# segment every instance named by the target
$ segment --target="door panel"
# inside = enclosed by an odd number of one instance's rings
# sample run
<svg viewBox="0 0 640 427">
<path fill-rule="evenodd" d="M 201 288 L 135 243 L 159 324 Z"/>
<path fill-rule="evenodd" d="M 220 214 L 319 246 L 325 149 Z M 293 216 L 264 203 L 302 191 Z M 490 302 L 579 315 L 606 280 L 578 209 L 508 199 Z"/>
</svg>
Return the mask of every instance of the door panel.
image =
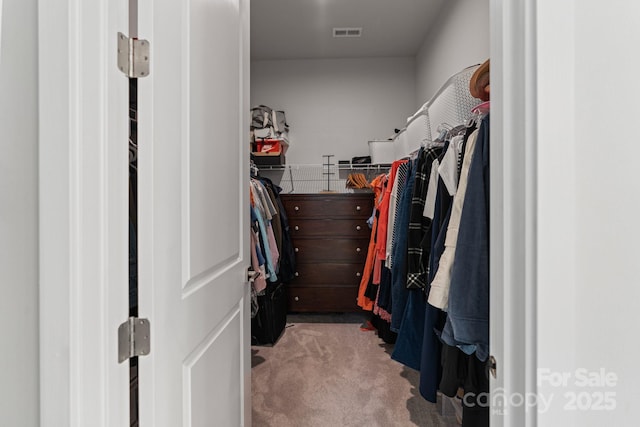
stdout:
<svg viewBox="0 0 640 427">
<path fill-rule="evenodd" d="M 188 198 L 182 206 L 189 211 L 183 213 L 185 232 L 183 236 L 190 241 L 182 243 L 186 246 L 185 257 L 186 275 L 190 281 L 198 275 L 215 271 L 228 266 L 237 259 L 240 246 L 237 233 L 241 218 L 237 214 L 240 198 L 236 182 L 228 183 L 229 179 L 237 181 L 238 163 L 230 161 L 238 157 L 240 136 L 237 124 L 241 101 L 239 89 L 241 75 L 238 71 L 240 53 L 239 48 L 239 18 L 237 1 L 213 1 L 191 0 L 184 3 L 183 13 L 189 25 L 183 28 L 183 71 L 182 75 L 183 97 L 183 115 L 182 158 L 186 160 L 183 193 Z M 226 226 L 214 229 L 209 226 L 213 220 Z M 223 209 L 226 204 L 234 208 Z"/>
<path fill-rule="evenodd" d="M 139 313 L 151 321 L 151 355 L 140 360 L 140 423 L 142 427 L 250 425 L 248 389 L 250 328 L 246 274 L 248 264 L 248 131 L 246 92 L 248 80 L 248 50 L 244 47 L 248 33 L 248 3 L 243 0 L 193 0 L 184 2 L 139 0 L 139 37 L 151 41 L 151 68 L 149 77 L 139 80 L 139 226 L 140 234 Z"/>
<path fill-rule="evenodd" d="M 237 310 L 212 334 L 203 341 L 185 361 L 183 368 L 183 376 L 185 397 L 183 401 L 184 405 L 185 425 L 208 426 L 220 425 L 229 426 L 241 425 L 241 384 L 238 380 L 237 375 L 241 368 L 239 359 L 231 349 L 240 350 L 241 343 L 239 339 L 242 327 L 241 310 Z M 230 409 L 224 406 L 229 403 L 229 396 L 233 396 Z M 210 381 L 212 376 L 216 381 Z"/>
</svg>

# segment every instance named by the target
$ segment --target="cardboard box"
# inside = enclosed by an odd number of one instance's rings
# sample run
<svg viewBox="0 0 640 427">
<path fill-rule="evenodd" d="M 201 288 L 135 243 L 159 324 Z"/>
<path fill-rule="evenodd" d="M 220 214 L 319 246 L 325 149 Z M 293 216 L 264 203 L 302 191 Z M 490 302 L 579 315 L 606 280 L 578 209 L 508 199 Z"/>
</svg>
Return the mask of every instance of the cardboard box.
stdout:
<svg viewBox="0 0 640 427">
<path fill-rule="evenodd" d="M 267 153 L 251 152 L 251 158 L 258 167 L 261 166 L 282 165 L 286 164 L 285 154 L 281 152 L 277 153 Z"/>
<path fill-rule="evenodd" d="M 252 152 L 263 153 L 276 153 L 281 152 L 285 155 L 289 146 L 287 141 L 281 138 L 266 138 L 264 139 L 256 139 L 252 144 Z"/>
<path fill-rule="evenodd" d="M 262 154 L 267 153 L 274 154 L 278 154 L 282 152 L 282 148 L 281 141 L 276 139 L 267 139 L 261 140 L 259 139 L 255 141 L 255 147 L 254 151 Z"/>
</svg>

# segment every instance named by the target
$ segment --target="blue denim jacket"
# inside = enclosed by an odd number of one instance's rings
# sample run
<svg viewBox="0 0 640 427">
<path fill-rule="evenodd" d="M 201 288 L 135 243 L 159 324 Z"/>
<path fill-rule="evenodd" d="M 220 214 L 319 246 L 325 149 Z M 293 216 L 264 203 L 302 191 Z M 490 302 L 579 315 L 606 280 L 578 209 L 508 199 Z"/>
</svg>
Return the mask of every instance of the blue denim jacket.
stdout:
<svg viewBox="0 0 640 427">
<path fill-rule="evenodd" d="M 481 123 L 468 178 L 468 184 L 461 217 L 455 257 L 452 270 L 447 322 L 442 335 L 443 341 L 450 345 L 458 345 L 465 353 L 470 354 L 475 350 L 478 358 L 482 361 L 486 360 L 489 354 L 489 204 L 489 116 L 487 115 Z"/>
</svg>

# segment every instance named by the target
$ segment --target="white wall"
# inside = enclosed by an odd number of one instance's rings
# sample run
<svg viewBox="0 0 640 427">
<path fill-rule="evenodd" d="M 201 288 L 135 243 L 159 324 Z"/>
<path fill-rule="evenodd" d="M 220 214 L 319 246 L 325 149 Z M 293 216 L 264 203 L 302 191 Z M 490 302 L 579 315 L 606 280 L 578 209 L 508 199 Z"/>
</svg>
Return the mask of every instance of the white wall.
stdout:
<svg viewBox="0 0 640 427">
<path fill-rule="evenodd" d="M 634 76 L 639 64 L 637 55 L 632 54 L 640 43 L 640 27 L 636 24 L 640 11 L 640 2 L 617 0 L 604 3 L 594 0 L 567 2 L 539 0 L 537 13 L 538 49 L 538 304 L 538 368 L 569 373 L 566 387 L 554 386 L 549 380 L 543 380 L 539 392 L 554 394 L 554 407 L 547 413 L 539 414 L 538 426 L 629 426 L 638 424 L 638 403 L 640 399 L 638 359 L 640 352 L 639 327 L 640 275 L 638 268 L 640 257 L 640 182 L 638 178 L 640 151 L 634 126 L 640 116 L 640 81 Z M 575 370 L 581 368 L 593 373 L 602 369 L 617 376 L 617 384 L 601 387 L 579 387 Z M 566 410 L 565 405 L 572 403 L 565 393 L 583 397 L 577 402 L 587 406 L 584 410 Z M 605 394 L 614 393 L 615 410 L 597 410 L 592 405 L 609 406 Z M 607 28 L 604 33 L 593 28 Z"/>
<path fill-rule="evenodd" d="M 415 62 L 413 58 L 364 58 L 352 59 L 253 61 L 251 65 L 251 106 L 263 104 L 285 111 L 290 128 L 291 145 L 287 154 L 287 164 L 318 164 L 323 162 L 322 154 L 335 154 L 334 160 L 350 160 L 353 156 L 369 155 L 367 140 L 392 136 L 394 128 L 403 128 L 407 117 L 415 112 Z"/>
<path fill-rule="evenodd" d="M 0 335 L 2 342 L 0 349 L 0 426 L 39 426 L 39 389 L 38 300 L 38 155 L 37 58 L 37 0 L 0 0 L 0 153 L 0 260 Z"/>
<path fill-rule="evenodd" d="M 439 16 L 434 22 L 434 26 L 430 29 L 424 42 L 416 57 L 416 83 L 417 87 L 415 105 L 414 109 L 418 108 L 432 97 L 445 81 L 452 75 L 466 67 L 484 62 L 489 56 L 490 47 L 489 22 L 489 0 L 447 0 L 444 4 Z"/>
</svg>

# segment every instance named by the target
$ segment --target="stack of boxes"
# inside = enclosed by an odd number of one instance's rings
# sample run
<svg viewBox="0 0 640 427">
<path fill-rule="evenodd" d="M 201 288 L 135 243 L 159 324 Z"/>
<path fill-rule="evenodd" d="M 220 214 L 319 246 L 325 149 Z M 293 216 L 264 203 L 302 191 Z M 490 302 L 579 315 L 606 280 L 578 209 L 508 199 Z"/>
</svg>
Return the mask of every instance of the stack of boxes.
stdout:
<svg viewBox="0 0 640 427">
<path fill-rule="evenodd" d="M 285 155 L 289 145 L 288 131 L 289 127 L 286 120 L 284 111 L 278 111 L 263 105 L 251 109 L 251 126 L 250 130 L 251 150 L 251 157 L 256 165 L 281 165 L 286 164 Z"/>
</svg>

